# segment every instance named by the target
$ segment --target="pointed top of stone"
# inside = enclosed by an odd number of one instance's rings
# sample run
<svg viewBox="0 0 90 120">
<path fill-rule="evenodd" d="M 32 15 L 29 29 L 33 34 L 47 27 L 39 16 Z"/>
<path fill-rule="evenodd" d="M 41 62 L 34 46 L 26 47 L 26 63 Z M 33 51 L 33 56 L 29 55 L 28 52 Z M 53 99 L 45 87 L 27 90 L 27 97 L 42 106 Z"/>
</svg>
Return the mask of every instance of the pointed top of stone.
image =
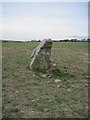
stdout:
<svg viewBox="0 0 90 120">
<path fill-rule="evenodd" d="M 39 48 L 45 47 L 45 44 L 47 48 L 50 42 L 51 44 L 52 42 L 52 40 L 50 39 L 45 39 L 42 41 L 41 42 L 38 47 L 41 47 Z"/>
</svg>

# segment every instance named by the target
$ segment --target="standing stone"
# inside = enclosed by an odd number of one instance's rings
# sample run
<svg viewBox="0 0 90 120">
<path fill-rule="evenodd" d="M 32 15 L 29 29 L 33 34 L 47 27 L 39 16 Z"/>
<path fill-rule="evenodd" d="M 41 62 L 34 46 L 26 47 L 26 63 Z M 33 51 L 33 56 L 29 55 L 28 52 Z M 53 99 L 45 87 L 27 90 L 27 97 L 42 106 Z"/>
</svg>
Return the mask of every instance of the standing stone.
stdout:
<svg viewBox="0 0 90 120">
<path fill-rule="evenodd" d="M 37 70 L 43 72 L 47 71 L 50 67 L 51 61 L 50 63 L 50 59 L 51 53 L 52 43 L 51 39 L 45 39 L 42 41 L 41 42 L 39 45 L 39 46 L 36 47 L 33 52 L 31 56 L 32 60 L 30 64 L 30 69 L 34 71 L 35 70 Z"/>
</svg>

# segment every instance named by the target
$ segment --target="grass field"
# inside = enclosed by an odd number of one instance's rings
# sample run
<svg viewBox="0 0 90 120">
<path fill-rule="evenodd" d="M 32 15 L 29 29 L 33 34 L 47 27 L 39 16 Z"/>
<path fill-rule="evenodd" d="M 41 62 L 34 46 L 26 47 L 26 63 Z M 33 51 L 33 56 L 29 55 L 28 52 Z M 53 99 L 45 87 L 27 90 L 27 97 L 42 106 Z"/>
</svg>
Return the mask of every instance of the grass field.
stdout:
<svg viewBox="0 0 90 120">
<path fill-rule="evenodd" d="M 56 64 L 60 71 L 59 75 L 58 76 L 56 71 L 53 71 L 53 77 L 49 78 L 42 78 L 39 76 L 33 73 L 28 69 L 28 65 L 31 60 L 30 56 L 33 50 L 39 43 L 40 42 L 21 42 L 23 43 L 15 42 L 3 42 L 2 45 L 2 86 L 3 84 L 2 91 L 3 107 L 2 111 L 3 117 L 16 118 L 52 118 L 50 117 L 58 118 L 56 117 L 63 118 L 87 118 L 88 116 L 88 43 L 86 42 L 53 42 L 51 58 L 52 63 Z"/>
</svg>

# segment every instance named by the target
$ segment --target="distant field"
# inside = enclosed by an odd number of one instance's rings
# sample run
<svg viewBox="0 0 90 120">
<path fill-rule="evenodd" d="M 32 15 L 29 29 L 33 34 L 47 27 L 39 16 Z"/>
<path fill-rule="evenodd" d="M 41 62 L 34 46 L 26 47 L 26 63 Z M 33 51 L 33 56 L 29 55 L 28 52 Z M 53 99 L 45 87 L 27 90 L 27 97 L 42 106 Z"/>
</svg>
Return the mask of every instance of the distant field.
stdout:
<svg viewBox="0 0 90 120">
<path fill-rule="evenodd" d="M 18 118 L 52 118 L 50 117 L 58 118 L 56 117 L 63 118 L 87 118 L 88 116 L 88 43 L 86 42 L 53 42 L 52 51 L 51 57 L 52 63 L 56 63 L 60 71 L 60 75 L 59 76 L 55 76 L 56 73 L 54 71 L 54 77 L 48 78 L 42 78 L 39 76 L 33 73 L 28 69 L 28 65 L 31 60 L 30 56 L 33 50 L 39 43 L 40 42 L 3 42 L 2 45 L 2 82 L 3 86 L 2 90 L 3 98 L 2 96 L 3 102 L 3 117 Z"/>
</svg>

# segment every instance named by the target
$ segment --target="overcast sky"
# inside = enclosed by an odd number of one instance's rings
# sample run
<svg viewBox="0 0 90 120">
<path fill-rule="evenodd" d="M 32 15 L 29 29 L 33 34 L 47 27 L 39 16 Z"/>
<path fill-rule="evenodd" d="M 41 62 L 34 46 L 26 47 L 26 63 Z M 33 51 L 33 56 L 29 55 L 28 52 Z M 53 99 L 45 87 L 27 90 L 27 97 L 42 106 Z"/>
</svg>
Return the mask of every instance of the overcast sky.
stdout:
<svg viewBox="0 0 90 120">
<path fill-rule="evenodd" d="M 27 40 L 36 39 L 41 39 L 48 38 L 55 39 L 66 38 L 72 36 L 87 36 L 88 34 L 88 3 L 86 2 L 41 2 L 3 2 L 2 5 L 2 20 L 3 24 L 2 28 L 2 38 L 5 39 Z"/>
</svg>

